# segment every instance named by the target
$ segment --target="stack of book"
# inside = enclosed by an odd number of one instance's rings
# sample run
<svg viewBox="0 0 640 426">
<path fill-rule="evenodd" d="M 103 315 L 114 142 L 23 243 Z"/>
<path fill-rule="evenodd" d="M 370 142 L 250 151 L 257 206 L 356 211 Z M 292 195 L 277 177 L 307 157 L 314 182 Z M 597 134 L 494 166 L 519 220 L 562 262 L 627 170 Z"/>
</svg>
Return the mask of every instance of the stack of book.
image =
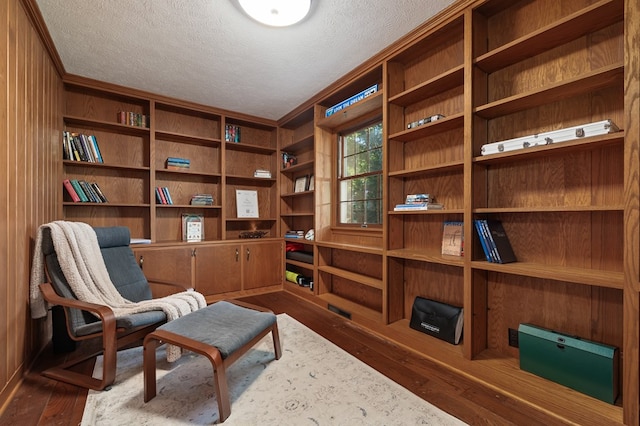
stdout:
<svg viewBox="0 0 640 426">
<path fill-rule="evenodd" d="M 304 234 L 306 233 L 302 230 L 288 230 L 290 231 L 286 231 L 284 236 L 285 238 L 294 239 L 304 239 Z"/>
<path fill-rule="evenodd" d="M 487 261 L 494 263 L 507 263 L 516 262 L 517 260 L 511 245 L 501 222 L 497 220 L 474 220 L 474 224 Z"/>
<path fill-rule="evenodd" d="M 90 183 L 83 180 L 71 179 L 63 179 L 63 186 L 73 202 L 82 202 L 105 203 L 109 201 L 107 199 L 96 182 Z"/>
<path fill-rule="evenodd" d="M 265 169 L 256 169 L 254 172 L 254 177 L 261 178 L 271 178 L 272 176 L 270 171 Z"/>
<path fill-rule="evenodd" d="M 190 203 L 192 205 L 202 205 L 209 206 L 213 205 L 214 201 L 213 195 L 211 194 L 196 194 L 192 196 Z"/>
<path fill-rule="evenodd" d="M 103 159 L 100 151 L 96 137 L 93 135 L 87 135 L 80 133 L 72 133 L 67 131 L 63 131 L 63 155 L 66 160 L 91 162 L 98 163 L 103 163 Z"/>
<path fill-rule="evenodd" d="M 226 126 L 225 124 L 225 141 L 229 142 L 240 143 L 241 129 L 239 126 L 227 124 Z"/>
<path fill-rule="evenodd" d="M 170 195 L 169 190 L 167 187 L 156 187 L 155 190 L 156 195 L 156 199 L 159 204 L 168 205 L 172 205 L 173 203 L 172 199 Z"/>
<path fill-rule="evenodd" d="M 190 168 L 190 160 L 185 158 L 175 157 L 168 157 L 166 161 L 166 168 L 169 170 L 185 170 Z"/>
<path fill-rule="evenodd" d="M 445 207 L 440 203 L 435 202 L 435 198 L 429 194 L 420 193 L 422 194 L 410 194 L 406 196 L 405 203 L 396 205 L 393 211 L 411 211 L 434 210 L 441 210 Z"/>
</svg>

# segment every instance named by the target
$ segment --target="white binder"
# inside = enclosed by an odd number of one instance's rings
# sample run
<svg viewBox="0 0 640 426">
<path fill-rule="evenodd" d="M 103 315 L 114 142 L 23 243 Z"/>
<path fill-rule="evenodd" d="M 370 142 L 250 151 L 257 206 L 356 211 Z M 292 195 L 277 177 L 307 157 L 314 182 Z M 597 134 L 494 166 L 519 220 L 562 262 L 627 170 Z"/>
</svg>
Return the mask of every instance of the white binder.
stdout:
<svg viewBox="0 0 640 426">
<path fill-rule="evenodd" d="M 620 130 L 610 119 L 605 120 L 543 133 L 486 144 L 481 147 L 481 155 L 487 155 L 505 152 L 537 146 L 563 142 L 582 138 L 616 132 Z"/>
</svg>

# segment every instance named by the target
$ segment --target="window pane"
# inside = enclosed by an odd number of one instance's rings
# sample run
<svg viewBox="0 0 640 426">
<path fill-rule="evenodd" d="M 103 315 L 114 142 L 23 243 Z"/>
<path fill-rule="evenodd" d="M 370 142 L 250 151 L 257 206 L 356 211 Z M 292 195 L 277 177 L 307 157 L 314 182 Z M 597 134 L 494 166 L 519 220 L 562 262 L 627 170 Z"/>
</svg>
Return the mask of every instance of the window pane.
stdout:
<svg viewBox="0 0 640 426">
<path fill-rule="evenodd" d="M 382 178 L 381 174 L 383 161 L 382 156 L 382 123 L 377 123 L 343 136 L 339 141 L 342 145 L 340 151 L 342 156 L 339 160 L 341 173 L 339 180 L 339 212 L 340 223 L 349 224 L 382 224 Z"/>
</svg>

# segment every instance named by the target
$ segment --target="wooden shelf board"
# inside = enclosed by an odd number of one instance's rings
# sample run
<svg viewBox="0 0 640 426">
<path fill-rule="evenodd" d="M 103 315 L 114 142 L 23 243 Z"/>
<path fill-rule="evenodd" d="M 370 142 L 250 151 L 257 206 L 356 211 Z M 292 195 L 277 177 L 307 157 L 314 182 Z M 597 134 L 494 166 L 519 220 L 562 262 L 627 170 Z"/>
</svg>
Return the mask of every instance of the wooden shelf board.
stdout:
<svg viewBox="0 0 640 426">
<path fill-rule="evenodd" d="M 594 269 L 544 264 L 529 262 L 517 262 L 505 264 L 500 264 L 483 261 L 472 261 L 471 264 L 473 268 L 481 270 L 545 279 L 561 281 L 590 286 L 611 288 L 616 289 L 623 289 L 624 285 L 624 276 L 623 272 L 598 270 Z"/>
<path fill-rule="evenodd" d="M 307 150 L 313 148 L 314 142 L 314 132 L 307 134 L 296 140 L 291 143 L 291 144 L 281 147 L 281 151 L 294 153 Z"/>
<path fill-rule="evenodd" d="M 389 177 L 400 177 L 398 178 L 410 177 L 418 175 L 435 174 L 456 171 L 463 172 L 464 160 L 459 161 L 453 161 L 425 167 L 413 169 L 407 169 L 390 172 L 388 174 Z"/>
<path fill-rule="evenodd" d="M 597 149 L 610 145 L 623 144 L 626 133 L 623 131 L 602 135 L 594 136 L 546 145 L 537 146 L 511 151 L 475 157 L 473 159 L 473 163 L 480 164 L 510 163 L 516 160 L 526 160 L 549 156 L 556 156 L 560 153 Z"/>
<path fill-rule="evenodd" d="M 281 194 L 280 198 L 290 198 L 301 197 L 310 195 L 314 194 L 314 190 L 312 190 L 308 191 L 296 192 L 291 193 Z"/>
<path fill-rule="evenodd" d="M 382 255 L 383 252 L 381 248 L 367 247 L 357 245 L 324 241 L 316 241 L 316 245 L 319 247 L 323 247 L 335 249 L 345 250 L 365 253 L 377 255 Z"/>
<path fill-rule="evenodd" d="M 301 162 L 296 164 L 289 167 L 280 169 L 281 174 L 289 174 L 293 173 L 298 172 L 301 170 L 310 169 L 312 169 L 314 165 L 314 160 L 308 160 L 310 161 Z"/>
<path fill-rule="evenodd" d="M 296 212 L 294 213 L 281 213 L 280 217 L 313 217 L 315 213 L 311 212 Z"/>
<path fill-rule="evenodd" d="M 473 213 L 484 214 L 507 213 L 543 213 L 548 212 L 552 213 L 557 212 L 575 212 L 608 211 L 617 211 L 624 212 L 624 205 L 619 205 L 591 206 L 538 206 L 516 207 L 507 207 L 497 208 L 490 207 L 473 209 Z"/>
<path fill-rule="evenodd" d="M 617 63 L 583 75 L 546 86 L 530 92 L 515 95 L 474 108 L 474 112 L 479 116 L 488 119 L 495 118 L 568 98 L 574 96 L 618 84 L 622 84 L 624 75 L 624 67 L 622 63 Z"/>
<path fill-rule="evenodd" d="M 266 147 L 243 143 L 241 142 L 237 143 L 233 142 L 228 142 L 228 141 L 224 143 L 225 149 L 230 150 L 241 151 L 260 154 L 272 154 L 278 151 L 274 148 Z"/>
<path fill-rule="evenodd" d="M 439 251 L 433 250 L 429 251 L 421 249 L 409 249 L 406 248 L 402 249 L 395 249 L 386 251 L 388 257 L 419 261 L 460 267 L 464 266 L 464 257 L 442 255 Z"/>
<path fill-rule="evenodd" d="M 219 147 L 222 141 L 218 138 L 209 138 L 201 137 L 178 133 L 173 132 L 161 131 L 155 131 L 155 139 L 158 140 L 169 141 L 199 145 L 206 146 Z"/>
<path fill-rule="evenodd" d="M 315 269 L 313 264 L 285 258 L 285 263 L 288 264 L 294 265 L 305 269 L 311 270 Z M 289 241 L 287 240 L 285 239 L 285 241 Z"/>
<path fill-rule="evenodd" d="M 138 136 L 150 136 L 150 129 L 148 128 L 126 125 L 114 122 L 110 122 L 106 121 L 89 119 L 81 117 L 71 116 L 64 116 L 63 120 L 66 125 L 91 128 L 92 129 L 99 129 L 106 130 L 120 134 Z"/>
<path fill-rule="evenodd" d="M 409 129 L 389 135 L 389 141 L 409 142 L 428 136 L 434 135 L 462 127 L 464 120 L 464 113 L 458 113 L 412 129 Z"/>
<path fill-rule="evenodd" d="M 434 214 L 439 215 L 452 214 L 459 214 L 463 213 L 463 209 L 450 209 L 444 208 L 442 209 L 427 210 L 409 211 L 394 211 L 392 210 L 387 213 L 390 215 L 423 215 Z"/>
<path fill-rule="evenodd" d="M 319 266 L 317 271 L 328 273 L 332 275 L 347 279 L 358 283 L 364 285 L 374 288 L 382 290 L 383 288 L 383 280 L 375 278 L 362 274 L 349 271 L 343 269 L 324 265 L 326 266 Z"/>
<path fill-rule="evenodd" d="M 247 182 L 258 185 L 261 184 L 265 184 L 269 185 L 276 182 L 276 178 L 260 178 L 252 176 L 229 175 L 226 175 L 226 180 Z"/>
<path fill-rule="evenodd" d="M 568 16 L 558 21 L 524 36 L 478 57 L 475 61 L 475 65 L 484 71 L 490 73 L 521 61 L 527 58 L 535 56 L 547 50 L 574 40 L 582 36 L 596 31 L 614 23 L 623 20 L 623 0 L 602 1 Z"/>
<path fill-rule="evenodd" d="M 429 80 L 389 98 L 389 103 L 405 107 L 416 103 L 428 98 L 444 92 L 458 86 L 462 85 L 464 81 L 464 65 L 460 65 Z"/>
<path fill-rule="evenodd" d="M 164 208 L 197 209 L 210 209 L 217 210 L 222 208 L 222 206 L 218 205 L 202 205 L 180 204 L 157 204 L 155 206 L 160 208 Z"/>
<path fill-rule="evenodd" d="M 330 293 L 318 294 L 318 298 L 327 303 L 344 310 L 352 315 L 352 320 L 358 321 L 360 316 L 367 321 L 380 324 L 382 318 L 382 314 L 376 310 L 370 309 L 342 297 Z"/>
<path fill-rule="evenodd" d="M 95 163 L 91 162 L 81 161 L 64 160 L 63 165 L 67 168 L 73 167 L 76 168 L 85 167 L 123 170 L 133 172 L 149 172 L 150 167 L 144 166 L 133 166 L 121 164 L 103 163 Z"/>
<path fill-rule="evenodd" d="M 228 222 L 273 222 L 277 220 L 278 219 L 272 218 L 226 218 L 227 223 Z"/>
<path fill-rule="evenodd" d="M 81 202 L 63 202 L 63 206 L 84 207 L 90 207 L 113 208 L 148 208 L 152 205 L 141 203 L 142 204 L 128 203 L 119 203 L 109 202 L 103 203 Z"/>
<path fill-rule="evenodd" d="M 179 175 L 179 174 L 197 176 L 220 178 L 222 174 L 218 173 L 213 173 L 196 171 L 188 169 L 184 170 L 176 170 L 160 169 L 156 169 L 156 173 L 176 174 Z"/>
</svg>

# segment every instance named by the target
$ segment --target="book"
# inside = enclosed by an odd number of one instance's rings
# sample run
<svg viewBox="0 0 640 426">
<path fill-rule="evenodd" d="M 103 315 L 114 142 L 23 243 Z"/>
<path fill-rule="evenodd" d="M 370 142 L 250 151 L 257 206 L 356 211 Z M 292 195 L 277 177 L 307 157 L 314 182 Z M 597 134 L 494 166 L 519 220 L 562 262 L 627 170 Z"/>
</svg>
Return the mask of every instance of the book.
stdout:
<svg viewBox="0 0 640 426">
<path fill-rule="evenodd" d="M 173 205 L 173 203 L 168 187 L 161 187 L 161 190 L 163 194 L 166 201 L 166 204 Z"/>
<path fill-rule="evenodd" d="M 441 253 L 445 255 L 463 256 L 464 252 L 463 222 L 453 221 L 446 221 L 443 225 L 443 231 Z"/>
<path fill-rule="evenodd" d="M 189 242 L 198 242 L 204 240 L 204 216 L 197 214 L 182 214 L 182 230 L 183 240 Z"/>
<path fill-rule="evenodd" d="M 485 232 L 484 227 L 481 220 L 474 220 L 474 225 L 486 259 L 489 262 L 493 262 L 492 258 L 491 249 L 488 245 L 487 236 Z"/>
<path fill-rule="evenodd" d="M 104 163 L 103 157 L 102 157 L 96 137 L 94 135 L 90 135 L 89 138 L 92 144 L 92 146 L 94 150 L 97 162 L 102 163 Z"/>
<path fill-rule="evenodd" d="M 212 194 L 197 194 L 192 196 L 190 203 L 192 205 L 209 205 L 207 206 L 213 205 L 214 201 L 214 198 Z"/>
<path fill-rule="evenodd" d="M 405 200 L 405 204 L 426 203 L 432 202 L 435 201 L 429 194 L 420 193 L 422 194 L 409 194 L 407 195 Z"/>
<path fill-rule="evenodd" d="M 436 210 L 440 210 L 444 209 L 443 204 L 439 203 L 413 203 L 409 204 L 399 204 L 394 207 L 394 211 L 415 211 Z"/>
<path fill-rule="evenodd" d="M 73 202 L 80 202 L 81 200 L 79 196 L 73 187 L 69 179 L 64 179 L 63 181 L 63 185 L 66 190 L 66 191 L 71 198 Z"/>
<path fill-rule="evenodd" d="M 501 221 L 497 220 L 485 220 L 484 223 L 489 231 L 490 243 L 495 247 L 496 263 L 502 263 L 500 264 L 516 262 L 517 259 Z"/>
<path fill-rule="evenodd" d="M 71 179 L 70 181 L 77 194 L 80 198 L 82 203 L 83 202 L 88 202 L 89 200 L 87 196 L 84 192 L 78 180 L 76 179 Z"/>
<path fill-rule="evenodd" d="M 94 182 L 90 184 L 92 188 L 101 200 L 101 201 L 105 203 L 109 201 L 107 199 L 106 197 L 102 191 L 97 183 L 98 182 Z"/>
</svg>

